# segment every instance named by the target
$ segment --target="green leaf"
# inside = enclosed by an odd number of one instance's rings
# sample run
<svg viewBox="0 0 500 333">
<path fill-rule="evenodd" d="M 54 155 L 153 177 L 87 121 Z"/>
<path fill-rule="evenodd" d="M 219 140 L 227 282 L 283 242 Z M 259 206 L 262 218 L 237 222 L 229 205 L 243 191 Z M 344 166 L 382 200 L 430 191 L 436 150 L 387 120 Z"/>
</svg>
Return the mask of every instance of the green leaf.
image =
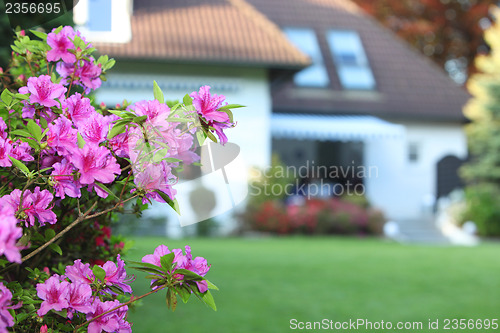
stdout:
<svg viewBox="0 0 500 333">
<path fill-rule="evenodd" d="M 162 271 L 161 267 L 159 267 L 155 265 L 148 263 L 139 262 L 135 261 L 127 261 L 127 263 L 129 263 L 137 265 L 143 267 L 145 267 L 159 271 L 161 273 L 166 273 Z"/>
<path fill-rule="evenodd" d="M 191 295 L 190 289 L 183 285 L 184 286 L 177 286 L 174 290 L 180 297 L 183 302 L 186 303 L 187 303 Z"/>
<path fill-rule="evenodd" d="M 79 148 L 83 148 L 84 147 L 86 143 L 81 134 L 78 131 L 77 135 L 77 139 L 78 145 Z"/>
<path fill-rule="evenodd" d="M 43 40 L 46 40 L 47 36 L 47 34 L 46 33 L 35 30 L 30 30 L 31 34 L 32 33 L 39 38 Z"/>
<path fill-rule="evenodd" d="M 215 302 L 212 295 L 208 289 L 205 293 L 203 293 L 201 297 L 202 297 L 203 301 L 215 311 L 217 311 L 216 307 Z"/>
<path fill-rule="evenodd" d="M 166 273 L 161 271 L 157 269 L 153 269 L 148 267 L 142 267 L 130 266 L 132 267 L 127 267 L 133 269 L 138 270 L 156 275 L 159 278 L 163 277 L 164 273 L 165 275 Z"/>
<path fill-rule="evenodd" d="M 166 297 L 166 301 L 167 307 L 171 308 L 173 312 L 175 310 L 177 306 L 177 299 L 174 292 L 172 292 L 170 288 L 167 290 Z"/>
<path fill-rule="evenodd" d="M 126 124 L 127 123 L 121 123 L 119 124 L 115 124 L 109 132 L 108 135 L 108 139 L 111 139 L 116 136 L 124 132 L 125 132 Z"/>
<path fill-rule="evenodd" d="M 138 124 L 142 124 L 147 119 L 147 115 L 143 115 L 145 116 L 137 116 L 133 118 L 133 122 Z"/>
<path fill-rule="evenodd" d="M 179 104 L 180 107 L 180 104 L 178 100 L 171 101 L 173 100 L 168 100 L 165 102 L 170 109 L 171 107 L 171 111 L 173 111 L 172 108 L 178 104 Z"/>
<path fill-rule="evenodd" d="M 110 195 L 116 199 L 119 200 L 119 199 L 110 189 L 100 182 L 96 181 L 95 180 L 95 185 L 99 187 L 105 191 Z"/>
<path fill-rule="evenodd" d="M 158 82 L 154 81 L 153 86 L 153 88 L 154 98 L 161 103 L 164 103 L 164 95 L 161 89 L 157 83 Z"/>
<path fill-rule="evenodd" d="M 10 156 L 9 157 L 9 158 L 12 162 L 14 166 L 21 170 L 26 177 L 31 178 L 32 175 L 30 171 L 26 166 L 25 164 L 18 160 Z"/>
<path fill-rule="evenodd" d="M 178 269 L 174 271 L 176 274 L 180 274 L 184 275 L 184 279 L 189 280 L 196 281 L 200 281 L 204 280 L 204 278 L 197 274 L 189 270 L 185 269 Z"/>
<path fill-rule="evenodd" d="M 9 133 L 11 134 L 15 134 L 13 135 L 20 136 L 30 138 L 34 137 L 32 136 L 33 135 L 24 130 L 14 130 Z"/>
<path fill-rule="evenodd" d="M 228 115 L 230 122 L 233 123 L 234 121 L 234 117 L 232 111 L 228 109 L 228 110 L 223 111 L 226 112 Z"/>
<path fill-rule="evenodd" d="M 183 160 L 175 158 L 171 157 L 167 157 L 169 158 L 164 158 L 165 161 L 171 163 L 183 162 L 181 161 Z"/>
<path fill-rule="evenodd" d="M 172 251 L 171 253 L 165 255 L 160 258 L 161 265 L 165 272 L 170 271 L 171 271 L 172 267 L 172 265 L 175 255 Z"/>
<path fill-rule="evenodd" d="M 54 243 L 53 243 L 49 245 L 49 248 L 60 255 L 62 255 L 62 250 L 59 245 L 58 245 Z"/>
<path fill-rule="evenodd" d="M 203 145 L 206 139 L 206 135 L 205 135 L 204 131 L 198 130 L 196 131 L 196 135 L 199 145 L 201 146 Z"/>
<path fill-rule="evenodd" d="M 184 105 L 189 106 L 187 105 L 192 105 L 192 103 L 193 99 L 188 95 L 190 94 L 186 94 L 183 98 L 183 101 Z"/>
<path fill-rule="evenodd" d="M 209 281 L 205 279 L 205 280 L 207 283 L 209 289 L 219 290 L 218 287 Z"/>
<path fill-rule="evenodd" d="M 95 277 L 101 281 L 104 281 L 106 274 L 105 270 L 101 267 L 95 264 L 92 270 Z"/>
<path fill-rule="evenodd" d="M 175 122 L 184 123 L 193 122 L 193 120 L 189 118 L 180 118 L 172 117 L 168 117 L 166 120 L 169 122 Z"/>
<path fill-rule="evenodd" d="M 36 150 L 40 148 L 40 146 L 39 142 L 30 138 L 21 138 L 21 141 L 26 142 L 30 145 L 30 147 Z"/>
<path fill-rule="evenodd" d="M 212 141 L 217 143 L 218 142 L 216 137 L 211 132 L 207 130 L 205 133 L 210 140 L 212 140 Z"/>
<path fill-rule="evenodd" d="M 0 96 L 0 99 L 8 106 L 10 106 L 12 101 L 12 96 L 9 90 L 8 89 L 4 89 Z"/>
<path fill-rule="evenodd" d="M 180 212 L 178 203 L 176 199 L 172 200 L 169 196 L 160 190 L 155 190 L 155 192 L 159 194 L 162 199 L 170 206 L 180 215 Z"/>
<path fill-rule="evenodd" d="M 40 125 L 41 125 L 43 129 L 45 129 L 44 133 L 42 133 L 42 138 L 46 133 L 48 126 L 47 120 L 45 118 L 41 117 L 40 120 Z"/>
<path fill-rule="evenodd" d="M 29 119 L 27 124 L 27 128 L 30 134 L 31 133 L 33 136 L 33 138 L 39 142 L 41 141 L 42 135 L 42 129 L 31 119 Z"/>
<path fill-rule="evenodd" d="M 218 109 L 219 111 L 224 110 L 239 108 L 246 107 L 246 106 L 238 104 L 229 104 L 224 106 L 223 106 Z"/>
<path fill-rule="evenodd" d="M 45 240 L 47 241 L 53 238 L 56 234 L 54 229 L 46 229 L 45 232 Z"/>
</svg>

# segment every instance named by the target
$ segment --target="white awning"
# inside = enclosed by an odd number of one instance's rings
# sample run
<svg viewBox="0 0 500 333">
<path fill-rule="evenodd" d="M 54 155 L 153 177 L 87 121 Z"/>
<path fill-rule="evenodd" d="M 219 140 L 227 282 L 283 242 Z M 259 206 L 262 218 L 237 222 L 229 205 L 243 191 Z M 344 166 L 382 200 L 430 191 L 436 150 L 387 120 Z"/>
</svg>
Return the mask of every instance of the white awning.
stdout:
<svg viewBox="0 0 500 333">
<path fill-rule="evenodd" d="M 400 139 L 404 137 L 405 133 L 405 127 L 401 125 L 393 124 L 373 116 L 357 115 L 342 116 L 338 115 L 315 115 L 293 114 L 273 114 L 271 118 L 271 131 L 273 138 L 279 139 L 284 138 L 302 139 L 326 141 L 326 140 L 337 141 L 364 141 L 374 139 L 387 138 Z"/>
</svg>

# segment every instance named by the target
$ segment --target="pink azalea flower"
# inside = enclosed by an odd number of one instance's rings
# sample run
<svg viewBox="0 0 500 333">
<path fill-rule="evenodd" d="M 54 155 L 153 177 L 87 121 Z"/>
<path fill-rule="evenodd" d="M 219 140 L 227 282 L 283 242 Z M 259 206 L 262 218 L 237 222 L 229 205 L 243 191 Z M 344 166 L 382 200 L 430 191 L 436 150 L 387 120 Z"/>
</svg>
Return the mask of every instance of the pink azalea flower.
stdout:
<svg viewBox="0 0 500 333">
<path fill-rule="evenodd" d="M 165 129 L 169 127 L 169 125 L 166 119 L 169 115 L 170 111 L 169 107 L 165 104 L 163 104 L 156 100 L 152 100 L 148 101 L 141 101 L 136 103 L 132 108 L 138 116 L 142 116 L 146 115 L 149 123 L 156 127 L 162 127 Z"/>
<path fill-rule="evenodd" d="M 207 264 L 206 259 L 197 256 L 193 261 L 190 246 L 185 246 L 185 256 L 181 249 L 174 249 L 171 251 L 175 254 L 173 262 L 177 264 L 175 269 L 186 269 L 204 277 L 210 268 Z M 170 253 L 171 253 L 166 245 L 160 245 L 155 250 L 153 254 L 147 255 L 142 258 L 142 262 L 149 263 L 161 267 L 161 257 Z M 196 281 L 199 291 L 203 293 L 208 290 L 208 285 L 206 281 Z M 169 274 L 174 274 L 174 278 L 181 280 L 185 277 L 180 274 L 175 274 L 175 270 Z M 155 280 L 152 280 L 152 285 Z"/>
<path fill-rule="evenodd" d="M 53 195 L 47 190 L 40 191 L 40 187 L 37 186 L 33 193 L 29 190 L 24 191 L 22 206 L 23 212 L 28 220 L 30 220 L 25 224 L 34 226 L 35 216 L 42 227 L 46 222 L 53 224 L 57 222 L 57 218 L 54 212 L 48 207 L 53 199 Z M 16 213 L 20 208 L 21 192 L 19 189 L 14 189 L 9 195 L 5 195 L 0 199 L 3 203 L 3 205 L 8 206 Z"/>
<path fill-rule="evenodd" d="M 56 70 L 60 75 L 64 79 L 60 82 L 65 85 L 70 84 L 69 80 L 73 74 L 75 79 L 72 83 L 82 86 L 84 89 L 85 94 L 87 94 L 92 90 L 94 90 L 100 87 L 102 82 L 101 81 L 100 76 L 102 72 L 100 64 L 95 64 L 95 59 L 92 57 L 90 57 L 90 61 L 84 60 L 80 63 L 79 61 L 76 71 L 74 65 L 62 63 L 62 62 L 57 63 Z"/>
<path fill-rule="evenodd" d="M 40 187 L 37 186 L 32 194 L 28 191 L 23 198 L 23 207 L 28 208 L 24 212 L 28 217 L 30 226 L 34 226 L 36 216 L 40 225 L 43 226 L 47 222 L 51 224 L 55 224 L 57 222 L 57 218 L 54 212 L 48 207 L 53 199 L 53 195 L 47 190 L 40 191 Z"/>
<path fill-rule="evenodd" d="M 9 139 L 0 137 L 0 167 L 8 167 L 12 166 L 12 163 L 9 157 L 13 148 L 12 145 L 12 141 Z"/>
<path fill-rule="evenodd" d="M 127 275 L 124 266 L 125 264 L 123 260 L 122 261 L 118 253 L 117 260 L 117 264 L 111 261 L 107 261 L 102 267 L 106 273 L 105 282 L 107 286 L 115 285 L 122 289 L 125 292 L 132 293 L 132 289 L 127 283 L 131 281 L 131 278 L 127 279 Z"/>
<path fill-rule="evenodd" d="M 81 175 L 79 180 L 81 184 L 91 184 L 97 181 L 104 183 L 109 183 L 113 181 L 117 175 L 121 173 L 121 170 L 115 159 L 108 150 L 104 147 L 89 143 L 87 143 L 83 148 L 76 151 L 72 157 L 72 162 L 79 171 Z"/>
<path fill-rule="evenodd" d="M 201 86 L 199 92 L 194 92 L 189 95 L 193 98 L 193 104 L 198 114 L 207 120 L 207 122 L 214 121 L 224 123 L 229 122 L 229 117 L 227 113 L 216 110 L 221 107 L 226 97 L 222 95 L 218 96 L 217 94 L 210 95 L 210 86 Z"/>
<path fill-rule="evenodd" d="M 33 161 L 34 159 L 33 155 L 32 154 L 32 149 L 29 145 L 28 143 L 18 140 L 12 148 L 9 155 L 14 158 L 21 161 Z"/>
<path fill-rule="evenodd" d="M 19 90 L 23 94 L 28 92 L 31 93 L 29 100 L 31 104 L 37 103 L 41 105 L 46 107 L 59 106 L 59 103 L 54 99 L 63 99 L 66 88 L 59 84 L 52 83 L 51 79 L 49 75 L 42 75 L 38 77 L 29 77 L 27 85 L 27 89 L 23 89 L 24 87 Z"/>
<path fill-rule="evenodd" d="M 78 123 L 78 129 L 85 141 L 91 143 L 98 144 L 106 140 L 107 138 L 109 127 L 109 123 L 107 118 L 96 112 L 92 112 L 86 120 Z"/>
<path fill-rule="evenodd" d="M 119 157 L 128 158 L 130 157 L 128 147 L 129 149 L 129 134 L 127 131 L 116 136 L 109 140 L 109 144 L 114 153 Z"/>
<path fill-rule="evenodd" d="M 88 333 L 101 333 L 102 331 L 109 332 L 121 332 L 119 333 L 131 332 L 130 324 L 125 319 L 128 310 L 128 306 L 123 306 L 118 309 L 91 322 L 88 327 Z M 121 304 L 118 300 L 102 302 L 97 297 L 94 302 L 94 309 L 92 313 L 87 314 L 87 321 L 103 313 L 111 310 L 115 308 Z"/>
<path fill-rule="evenodd" d="M 55 195 L 63 200 L 65 197 L 65 195 L 75 198 L 79 198 L 81 195 L 81 190 L 80 192 L 81 184 L 71 175 L 75 170 L 72 164 L 65 159 L 64 158 L 61 162 L 55 163 L 52 165 L 54 169 L 51 174 L 54 185 L 55 191 Z"/>
<path fill-rule="evenodd" d="M 74 94 L 67 99 L 62 102 L 62 109 L 65 110 L 64 114 L 78 126 L 79 122 L 86 121 L 95 111 L 94 107 L 90 103 L 90 99 L 87 98 L 78 93 Z"/>
<path fill-rule="evenodd" d="M 80 259 L 75 260 L 73 265 L 67 266 L 65 270 L 65 275 L 74 283 L 78 283 L 76 282 L 87 284 L 92 284 L 95 279 L 93 272 L 90 268 L 90 264 L 87 263 L 83 264 Z"/>
<path fill-rule="evenodd" d="M 92 300 L 92 291 L 91 287 L 87 284 L 79 282 L 75 282 L 70 284 L 69 288 L 67 302 L 68 300 L 69 308 L 72 310 L 87 314 L 93 311 Z"/>
<path fill-rule="evenodd" d="M 14 321 L 12 316 L 8 309 L 14 308 L 11 304 L 12 294 L 10 290 L 0 281 L 0 333 L 8 332 L 7 327 L 10 327 L 14 325 Z"/>
<path fill-rule="evenodd" d="M 54 124 L 48 124 L 49 131 L 47 133 L 47 145 L 51 148 L 55 148 L 60 155 L 66 155 L 70 154 L 77 149 L 77 130 L 72 127 L 71 121 L 64 117 L 60 117 L 55 120 Z"/>
<path fill-rule="evenodd" d="M 21 263 L 21 256 L 20 251 L 22 248 L 16 246 L 16 244 L 19 239 L 23 234 L 22 228 L 17 227 L 17 221 L 15 217 L 15 212 L 10 205 L 9 205 L 0 198 L 0 255 L 5 255 L 10 262 Z"/>
<path fill-rule="evenodd" d="M 155 253 L 146 255 L 142 258 L 142 262 L 152 264 L 161 267 L 161 257 L 170 253 L 171 253 L 167 246 L 163 245 L 159 245 L 154 251 L 154 252 Z"/>
<path fill-rule="evenodd" d="M 75 55 L 68 50 L 70 50 L 75 48 L 73 43 L 70 38 L 74 38 L 75 34 L 76 34 L 72 27 L 66 25 L 58 34 L 54 33 L 55 29 L 47 35 L 47 44 L 52 48 L 47 54 L 47 61 L 57 61 L 61 59 L 66 63 L 73 64 L 76 60 Z"/>
<path fill-rule="evenodd" d="M 141 170 L 134 170 L 134 182 L 138 188 L 146 192 L 146 194 L 143 198 L 143 203 L 145 203 L 152 199 L 156 201 L 164 203 L 165 201 L 155 190 L 159 190 L 168 195 L 173 201 L 176 194 L 176 190 L 171 185 L 175 177 L 171 172 L 171 168 L 165 163 L 161 163 L 159 164 L 146 164 L 141 167 Z"/>
<path fill-rule="evenodd" d="M 198 114 L 202 117 L 202 121 L 204 120 L 208 126 L 212 127 L 219 137 L 219 141 L 224 144 L 228 141 L 226 136 L 222 130 L 235 126 L 230 121 L 228 114 L 222 111 L 217 111 L 222 105 L 225 99 L 224 95 L 218 96 L 217 94 L 211 95 L 209 86 L 202 86 L 198 93 L 194 92 L 189 95 L 193 98 L 193 104 Z"/>
<path fill-rule="evenodd" d="M 43 301 L 40 308 L 36 313 L 40 316 L 44 316 L 49 310 L 61 311 L 69 306 L 68 300 L 69 292 L 69 288 L 70 284 L 66 281 L 62 281 L 58 278 L 56 276 L 52 276 L 43 283 L 37 284 L 36 288 L 38 297 L 42 299 Z"/>
</svg>

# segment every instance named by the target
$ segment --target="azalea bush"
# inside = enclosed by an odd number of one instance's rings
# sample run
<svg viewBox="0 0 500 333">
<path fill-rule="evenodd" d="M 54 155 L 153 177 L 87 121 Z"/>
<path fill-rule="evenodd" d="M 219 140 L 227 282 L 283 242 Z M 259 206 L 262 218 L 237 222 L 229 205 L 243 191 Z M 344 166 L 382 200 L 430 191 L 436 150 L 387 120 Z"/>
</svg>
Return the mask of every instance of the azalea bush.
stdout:
<svg viewBox="0 0 500 333">
<path fill-rule="evenodd" d="M 377 235 L 382 233 L 382 229 L 385 219 L 381 211 L 363 205 L 357 202 L 363 199 L 339 198 L 329 198 L 327 199 L 307 199 L 301 205 L 293 204 L 285 205 L 281 200 L 269 200 L 252 206 L 243 216 L 246 227 L 253 230 L 281 234 L 314 234 L 365 235 Z"/>
<path fill-rule="evenodd" d="M 123 212 L 125 203 L 132 202 L 132 212 L 139 213 L 153 200 L 168 204 L 177 211 L 175 183 L 182 166 L 200 161 L 195 151 L 207 138 L 223 144 L 228 141 L 224 131 L 235 124 L 230 110 L 240 105 L 227 105 L 224 97 L 211 94 L 208 85 L 186 95 L 182 101 L 165 101 L 161 89 L 154 83 L 154 100 L 131 103 L 125 101 L 111 109 L 104 104 L 96 105 L 91 93 L 98 88 L 115 61 L 106 56 L 94 57 L 95 48 L 78 32 L 67 26 L 56 28 L 48 34 L 33 30 L 31 35 L 21 31 L 17 32 L 9 68 L 0 70 L 0 256 L 0 332 L 130 332 L 132 326 L 127 320 L 127 311 L 137 300 L 157 292 L 164 292 L 167 306 L 175 310 L 178 298 L 185 302 L 193 295 L 215 309 L 215 305 L 209 289 L 217 288 L 204 278 L 210 268 L 203 256 L 193 258 L 190 248 L 170 250 L 162 244 L 139 262 L 126 262 L 121 258 L 126 240 L 111 233 L 110 225 L 115 221 L 117 212 Z M 129 267 L 147 272 L 151 291 L 143 296 L 134 295 L 129 283 L 133 278 Z"/>
</svg>

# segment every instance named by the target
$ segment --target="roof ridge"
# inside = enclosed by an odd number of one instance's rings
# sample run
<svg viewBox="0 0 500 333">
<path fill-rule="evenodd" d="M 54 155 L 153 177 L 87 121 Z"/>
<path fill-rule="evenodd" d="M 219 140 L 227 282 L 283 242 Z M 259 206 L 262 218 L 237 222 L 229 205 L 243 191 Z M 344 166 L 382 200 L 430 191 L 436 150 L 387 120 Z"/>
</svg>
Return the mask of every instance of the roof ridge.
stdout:
<svg viewBox="0 0 500 333">
<path fill-rule="evenodd" d="M 266 15 L 259 11 L 253 6 L 244 0 L 225 0 L 230 4 L 240 10 L 240 12 L 246 16 L 263 29 L 267 33 L 274 38 L 278 38 L 288 40 L 287 47 L 300 55 L 302 59 L 305 63 L 310 63 L 310 58 L 292 44 L 291 44 L 283 33 L 279 26 L 270 20 Z"/>
</svg>

